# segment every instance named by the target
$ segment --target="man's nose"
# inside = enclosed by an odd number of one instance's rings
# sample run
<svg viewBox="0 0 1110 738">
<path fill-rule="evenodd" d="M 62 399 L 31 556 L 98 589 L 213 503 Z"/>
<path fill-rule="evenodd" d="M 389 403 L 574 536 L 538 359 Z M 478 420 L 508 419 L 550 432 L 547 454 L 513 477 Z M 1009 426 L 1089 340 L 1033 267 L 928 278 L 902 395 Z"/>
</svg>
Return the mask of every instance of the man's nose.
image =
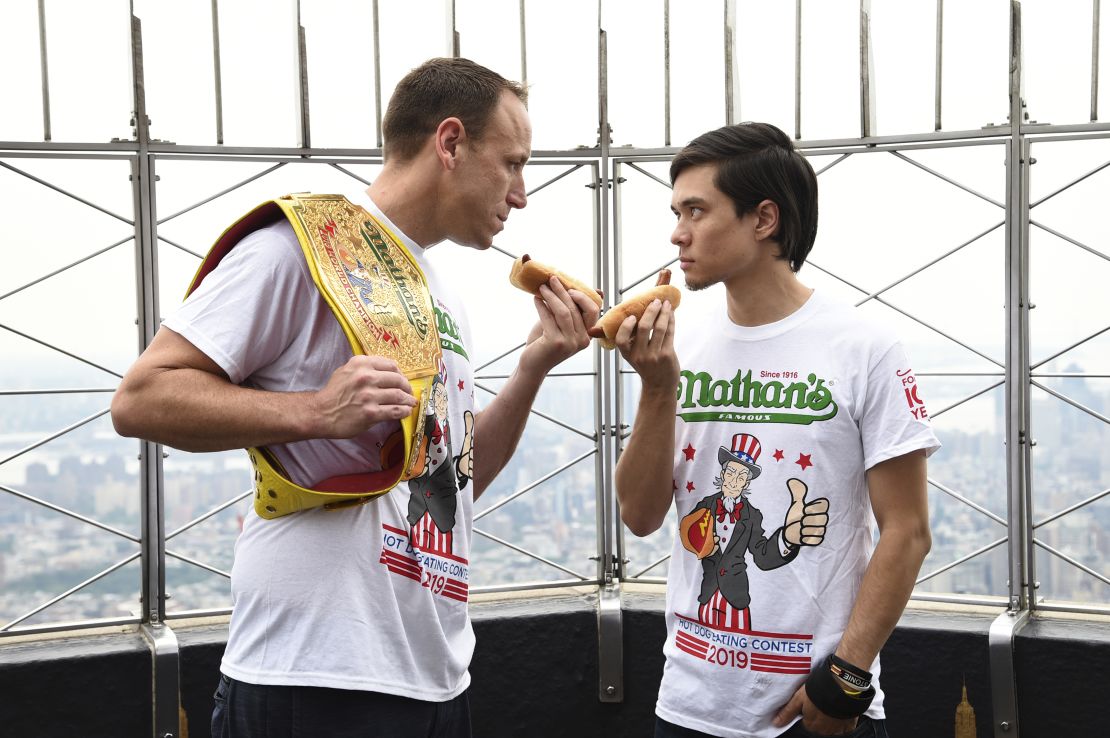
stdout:
<svg viewBox="0 0 1110 738">
<path fill-rule="evenodd" d="M 673 245 L 680 246 L 685 245 L 688 241 L 688 234 L 685 228 L 680 224 L 675 227 L 672 233 L 670 240 Z"/>
<path fill-rule="evenodd" d="M 507 200 L 511 207 L 519 209 L 526 207 L 527 203 L 527 195 L 522 176 L 515 185 L 510 189 Z"/>
</svg>

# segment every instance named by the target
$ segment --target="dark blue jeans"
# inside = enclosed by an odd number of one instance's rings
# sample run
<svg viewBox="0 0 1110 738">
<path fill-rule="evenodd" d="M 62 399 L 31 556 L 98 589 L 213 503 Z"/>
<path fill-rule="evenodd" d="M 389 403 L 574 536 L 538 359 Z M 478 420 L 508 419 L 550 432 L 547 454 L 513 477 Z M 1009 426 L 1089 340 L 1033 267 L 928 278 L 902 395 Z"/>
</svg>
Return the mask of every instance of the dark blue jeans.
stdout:
<svg viewBox="0 0 1110 738">
<path fill-rule="evenodd" d="M 223 675 L 214 696 L 215 706 L 212 718 L 212 738 L 471 738 L 471 722 L 467 692 L 442 704 L 366 691 L 321 688 L 255 685 L 233 680 Z"/>
<path fill-rule="evenodd" d="M 879 720 L 872 720 L 864 716 L 860 718 L 855 730 L 849 733 L 841 734 L 837 738 L 888 738 L 888 734 L 885 728 L 885 721 Z M 703 733 L 667 722 L 657 717 L 654 738 L 713 738 L 710 734 Z M 807 731 L 799 720 L 785 732 L 781 734 L 779 738 L 813 738 L 820 735 Z"/>
</svg>

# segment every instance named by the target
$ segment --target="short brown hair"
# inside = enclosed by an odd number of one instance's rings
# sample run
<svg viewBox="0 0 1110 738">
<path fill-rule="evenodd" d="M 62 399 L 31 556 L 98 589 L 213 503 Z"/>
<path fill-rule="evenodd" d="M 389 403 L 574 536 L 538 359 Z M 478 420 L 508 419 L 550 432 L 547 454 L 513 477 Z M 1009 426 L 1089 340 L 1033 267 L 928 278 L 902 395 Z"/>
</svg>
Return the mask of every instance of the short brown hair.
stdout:
<svg viewBox="0 0 1110 738">
<path fill-rule="evenodd" d="M 528 92 L 522 85 L 504 78 L 491 70 L 465 58 L 432 58 L 408 73 L 398 84 L 390 100 L 383 120 L 384 158 L 408 161 L 415 157 L 426 141 L 444 119 L 455 116 L 461 121 L 470 137 L 480 139 L 493 112 L 499 103 L 502 91 L 510 91 L 526 105 Z"/>
</svg>

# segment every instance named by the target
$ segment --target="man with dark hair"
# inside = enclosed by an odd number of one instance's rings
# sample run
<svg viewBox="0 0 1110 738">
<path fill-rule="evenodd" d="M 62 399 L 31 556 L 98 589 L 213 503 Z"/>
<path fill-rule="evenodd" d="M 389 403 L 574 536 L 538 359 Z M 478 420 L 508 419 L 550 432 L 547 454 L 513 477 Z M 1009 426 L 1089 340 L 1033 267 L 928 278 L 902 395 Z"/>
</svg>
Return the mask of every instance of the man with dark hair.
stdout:
<svg viewBox="0 0 1110 738">
<path fill-rule="evenodd" d="M 672 503 L 680 520 L 670 565 L 667 601 L 666 663 L 657 706 L 656 736 L 722 736 L 733 738 L 827 735 L 886 736 L 877 656 L 904 609 L 929 546 L 925 458 L 938 448 L 902 345 L 885 329 L 801 283 L 796 276 L 816 240 L 817 184 L 813 170 L 786 135 L 770 124 L 749 123 L 721 128 L 693 140 L 671 163 L 672 207 L 678 222 L 672 237 L 688 288 L 724 284 L 725 309 L 697 318 L 699 328 L 676 339 L 672 306 L 655 302 L 640 319 L 628 318 L 616 336 L 617 348 L 641 376 L 642 388 L 631 436 L 619 460 L 615 478 L 622 519 L 640 537 L 659 529 Z M 881 533 L 876 545 L 871 537 L 873 520 Z M 783 521 L 768 535 L 767 521 Z M 705 498 L 715 484 L 722 491 Z M 758 475 L 758 491 L 748 488 Z M 745 553 L 758 565 L 749 569 Z"/>
<path fill-rule="evenodd" d="M 264 204 L 228 229 L 205 260 L 182 307 L 169 318 L 121 383 L 111 406 L 116 430 L 194 452 L 247 447 L 255 472 L 254 512 L 244 522 L 231 575 L 234 607 L 213 719 L 214 737 L 469 737 L 468 668 L 475 643 L 467 609 L 473 503 L 512 456 L 541 383 L 551 368 L 586 346 L 598 311 L 592 300 L 552 279 L 534 300 L 539 319 L 528 337 L 514 374 L 485 409 L 475 409 L 473 372 L 466 348 L 472 335 L 453 282 L 424 253 L 442 240 L 486 250 L 513 210 L 527 205 L 522 169 L 530 155 L 531 130 L 523 88 L 466 59 L 434 59 L 402 78 L 385 115 L 385 164 L 358 203 L 333 195 L 289 195 Z"/>
</svg>

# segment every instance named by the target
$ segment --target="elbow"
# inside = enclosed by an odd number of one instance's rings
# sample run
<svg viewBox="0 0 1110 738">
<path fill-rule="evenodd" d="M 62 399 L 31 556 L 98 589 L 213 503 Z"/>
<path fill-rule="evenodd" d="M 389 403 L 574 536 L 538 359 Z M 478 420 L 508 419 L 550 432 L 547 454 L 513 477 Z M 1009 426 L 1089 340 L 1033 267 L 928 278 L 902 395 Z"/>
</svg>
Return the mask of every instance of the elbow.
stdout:
<svg viewBox="0 0 1110 738">
<path fill-rule="evenodd" d="M 117 389 L 112 398 L 110 406 L 110 415 L 115 432 L 122 437 L 138 437 L 139 431 L 135 416 L 136 412 L 136 405 L 131 396 L 126 390 Z"/>
<path fill-rule="evenodd" d="M 919 560 L 923 562 L 931 550 L 932 544 L 931 533 L 927 525 L 923 523 L 904 531 L 900 537 L 901 541 L 900 545 L 910 554 L 914 556 Z"/>
<path fill-rule="evenodd" d="M 919 535 L 919 541 L 920 553 L 922 560 L 931 552 L 932 542 L 931 533 L 926 526 Z"/>
<path fill-rule="evenodd" d="M 627 509 L 622 506 L 620 511 L 622 521 L 628 530 L 638 537 L 645 537 L 655 532 L 661 527 L 662 519 L 652 517 L 634 509 Z"/>
</svg>

